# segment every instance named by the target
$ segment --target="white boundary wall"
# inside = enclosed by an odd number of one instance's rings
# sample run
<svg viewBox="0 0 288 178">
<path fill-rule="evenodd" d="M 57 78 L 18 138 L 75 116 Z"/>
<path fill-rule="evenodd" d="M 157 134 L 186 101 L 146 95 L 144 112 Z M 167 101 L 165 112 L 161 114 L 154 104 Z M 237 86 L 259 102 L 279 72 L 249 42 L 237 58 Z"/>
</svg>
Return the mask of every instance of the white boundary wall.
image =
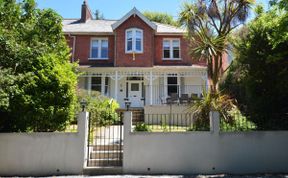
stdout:
<svg viewBox="0 0 288 178">
<path fill-rule="evenodd" d="M 151 174 L 194 174 L 201 173 L 205 174 L 226 173 L 244 174 L 245 173 L 288 173 L 288 131 L 271 131 L 239 132 L 223 133 L 219 132 L 219 116 L 217 112 L 210 116 L 211 121 L 210 123 L 212 128 L 210 132 L 196 132 L 174 133 L 159 133 L 139 132 L 135 133 L 131 132 L 131 112 L 126 112 L 124 116 L 124 125 L 125 129 L 124 138 L 124 173 Z"/>
<path fill-rule="evenodd" d="M 78 119 L 78 132 L 76 133 L 26 133 L 0 133 L 0 176 L 10 176 L 14 175 L 29 176 L 38 175 L 36 176 L 45 175 L 70 174 L 81 174 L 83 170 L 86 149 L 87 135 L 86 131 L 88 126 L 88 113 L 82 111 Z"/>
</svg>

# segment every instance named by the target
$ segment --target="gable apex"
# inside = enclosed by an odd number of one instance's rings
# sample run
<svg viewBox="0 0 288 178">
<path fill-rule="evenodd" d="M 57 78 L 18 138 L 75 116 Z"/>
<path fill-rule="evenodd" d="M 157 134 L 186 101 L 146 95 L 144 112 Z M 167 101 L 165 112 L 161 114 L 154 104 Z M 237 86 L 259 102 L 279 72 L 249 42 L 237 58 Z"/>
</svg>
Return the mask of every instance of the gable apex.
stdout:
<svg viewBox="0 0 288 178">
<path fill-rule="evenodd" d="M 154 30 L 158 29 L 157 28 L 157 25 L 152 22 L 148 19 L 139 11 L 135 8 L 135 7 L 131 10 L 124 16 L 118 21 L 116 23 L 112 24 L 112 29 L 115 30 L 117 28 L 123 23 L 130 17 L 133 15 L 136 15 L 142 20 L 149 26 Z"/>
</svg>

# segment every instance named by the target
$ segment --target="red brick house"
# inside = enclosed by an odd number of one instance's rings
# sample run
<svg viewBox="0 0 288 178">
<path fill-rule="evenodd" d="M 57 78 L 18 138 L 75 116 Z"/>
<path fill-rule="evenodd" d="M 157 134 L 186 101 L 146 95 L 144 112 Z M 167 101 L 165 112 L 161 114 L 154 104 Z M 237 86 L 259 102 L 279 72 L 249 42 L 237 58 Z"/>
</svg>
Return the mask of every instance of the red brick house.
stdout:
<svg viewBox="0 0 288 178">
<path fill-rule="evenodd" d="M 72 61 L 78 61 L 83 74 L 79 79 L 79 88 L 98 91 L 107 96 L 116 99 L 120 104 L 123 109 L 127 101 L 131 102 L 131 107 L 143 107 L 147 105 L 159 105 L 164 104 L 166 100 L 172 93 L 176 93 L 180 97 L 185 94 L 189 96 L 193 94 L 200 95 L 203 87 L 207 87 L 207 69 L 204 62 L 195 62 L 188 54 L 188 44 L 184 37 L 186 31 L 180 28 L 150 21 L 135 8 L 134 8 L 119 20 L 93 20 L 91 12 L 84 0 L 80 19 L 65 19 L 63 22 L 63 29 L 68 43 L 72 50 Z"/>
</svg>

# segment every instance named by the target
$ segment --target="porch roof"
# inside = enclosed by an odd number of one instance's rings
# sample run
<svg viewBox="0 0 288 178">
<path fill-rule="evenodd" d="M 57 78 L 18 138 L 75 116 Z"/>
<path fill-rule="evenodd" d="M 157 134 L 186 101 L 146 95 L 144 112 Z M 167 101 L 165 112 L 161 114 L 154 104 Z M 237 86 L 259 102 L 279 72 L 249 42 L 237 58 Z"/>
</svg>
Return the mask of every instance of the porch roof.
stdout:
<svg viewBox="0 0 288 178">
<path fill-rule="evenodd" d="M 176 75 L 177 74 L 181 76 L 202 76 L 202 77 L 207 75 L 207 68 L 208 67 L 199 65 L 185 66 L 164 66 L 144 67 L 92 67 L 87 65 L 85 66 L 81 65 L 83 66 L 79 66 L 79 70 L 85 73 L 83 76 L 87 75 L 91 76 L 92 75 L 100 75 L 104 74 L 109 76 L 114 75 L 117 73 L 117 75 L 126 76 L 147 76 L 152 74 L 154 76 L 172 75 Z"/>
</svg>

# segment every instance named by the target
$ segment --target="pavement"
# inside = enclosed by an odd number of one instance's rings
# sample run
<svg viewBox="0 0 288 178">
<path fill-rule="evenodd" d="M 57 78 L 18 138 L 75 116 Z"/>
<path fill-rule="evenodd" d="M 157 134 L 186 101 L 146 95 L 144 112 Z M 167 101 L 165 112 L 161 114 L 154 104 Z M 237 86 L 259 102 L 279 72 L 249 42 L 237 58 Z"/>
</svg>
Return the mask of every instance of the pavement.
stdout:
<svg viewBox="0 0 288 178">
<path fill-rule="evenodd" d="M 111 175 L 87 176 L 59 176 L 41 177 L 44 178 L 288 178 L 288 174 L 284 175 L 269 174 L 253 175 L 230 175 L 221 174 L 217 175 Z M 16 178 L 18 177 L 14 177 L 12 178 Z"/>
</svg>

